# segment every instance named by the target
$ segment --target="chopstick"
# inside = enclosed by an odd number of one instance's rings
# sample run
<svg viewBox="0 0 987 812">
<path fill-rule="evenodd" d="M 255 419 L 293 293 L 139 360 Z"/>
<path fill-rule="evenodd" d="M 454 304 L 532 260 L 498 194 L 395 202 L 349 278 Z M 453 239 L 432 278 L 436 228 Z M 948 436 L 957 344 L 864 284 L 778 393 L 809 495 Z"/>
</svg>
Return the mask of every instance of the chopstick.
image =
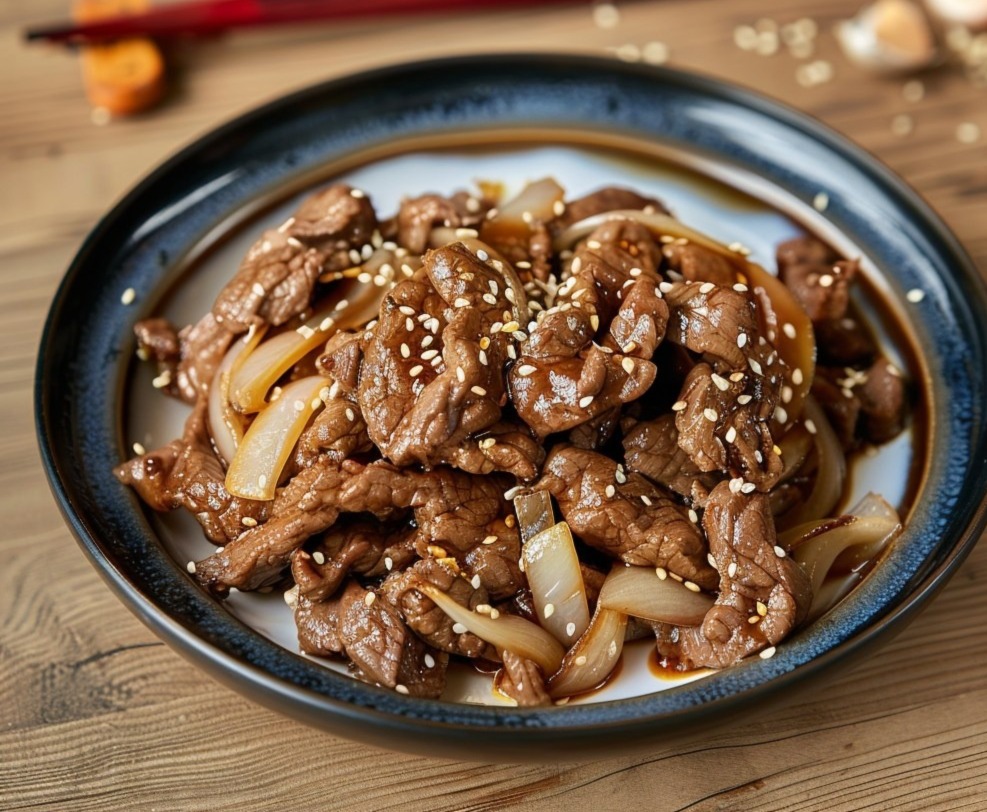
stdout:
<svg viewBox="0 0 987 812">
<path fill-rule="evenodd" d="M 25 32 L 25 40 L 77 45 L 91 44 L 130 37 L 168 38 L 206 36 L 234 29 L 301 23 L 315 21 L 402 14 L 410 15 L 420 12 L 466 11 L 475 9 L 533 5 L 537 3 L 559 3 L 573 0 L 207 0 L 203 2 L 185 2 L 158 7 L 145 12 L 106 18 L 84 23 L 65 22 L 30 28 Z"/>
</svg>

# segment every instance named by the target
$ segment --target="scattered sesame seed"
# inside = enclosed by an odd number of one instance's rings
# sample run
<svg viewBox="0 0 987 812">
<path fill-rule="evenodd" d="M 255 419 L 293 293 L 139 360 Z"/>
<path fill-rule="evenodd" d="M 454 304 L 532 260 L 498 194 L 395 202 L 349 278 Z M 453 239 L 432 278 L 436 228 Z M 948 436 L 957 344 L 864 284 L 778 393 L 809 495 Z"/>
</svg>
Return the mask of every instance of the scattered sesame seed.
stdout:
<svg viewBox="0 0 987 812">
<path fill-rule="evenodd" d="M 455 375 L 456 373 L 457 380 L 461 383 L 465 382 L 465 372 L 461 366 L 457 366 Z"/>
<path fill-rule="evenodd" d="M 360 199 L 365 197 L 365 193 L 359 189 L 352 189 L 349 194 L 354 198 Z"/>
<path fill-rule="evenodd" d="M 828 274 L 824 274 L 819 277 L 818 283 L 820 287 L 827 288 L 833 285 L 834 279 L 832 275 Z"/>
<path fill-rule="evenodd" d="M 453 624 L 452 631 L 456 634 L 465 634 L 468 630 L 466 626 L 458 622 Z"/>
<path fill-rule="evenodd" d="M 631 358 L 626 357 L 621 360 L 621 365 L 625 372 L 629 375 L 633 373 L 635 368 L 635 361 Z"/>
<path fill-rule="evenodd" d="M 166 387 L 170 384 L 172 379 L 170 371 L 166 369 L 157 376 L 152 379 L 152 386 L 157 389 L 160 389 Z"/>
<path fill-rule="evenodd" d="M 769 659 L 774 655 L 776 651 L 776 647 L 771 646 L 759 652 L 759 657 L 762 659 Z"/>
<path fill-rule="evenodd" d="M 637 342 L 632 340 L 626 343 L 621 349 L 626 355 L 634 351 L 638 347 Z"/>
<path fill-rule="evenodd" d="M 488 449 L 492 447 L 496 444 L 496 439 L 492 437 L 488 437 L 480 441 L 479 446 L 483 449 Z"/>
<path fill-rule="evenodd" d="M 781 388 L 781 399 L 783 403 L 788 403 L 792 401 L 793 395 L 793 391 L 791 387 L 786 385 Z"/>
<path fill-rule="evenodd" d="M 357 279 L 359 283 L 366 284 L 372 282 L 373 276 L 369 273 L 365 271 L 358 274 Z"/>
<path fill-rule="evenodd" d="M 611 3 L 601 3 L 594 6 L 592 13 L 594 24 L 601 29 L 611 29 L 616 28 L 620 21 L 620 13 L 617 7 Z"/>
<path fill-rule="evenodd" d="M 817 211 L 822 212 L 827 209 L 830 201 L 827 193 L 823 192 L 818 192 L 813 199 L 813 206 Z"/>
<path fill-rule="evenodd" d="M 426 335 L 422 340 L 421 344 L 423 348 L 427 348 L 432 344 L 434 340 L 434 336 L 430 335 Z"/>
<path fill-rule="evenodd" d="M 727 572 L 728 577 L 732 578 L 736 575 L 738 566 L 736 562 L 732 562 L 728 565 Z"/>
<path fill-rule="evenodd" d="M 186 566 L 187 572 L 191 574 L 196 574 L 196 563 L 193 561 L 189 561 Z"/>
<path fill-rule="evenodd" d="M 457 297 L 454 301 L 454 307 L 458 308 L 467 307 L 471 304 L 468 299 L 461 297 Z"/>
<path fill-rule="evenodd" d="M 528 364 L 522 364 L 517 369 L 518 374 L 523 377 L 527 377 L 531 375 L 537 371 L 536 367 Z"/>
<path fill-rule="evenodd" d="M 715 373 L 711 374 L 711 379 L 715 386 L 721 391 L 727 391 L 729 387 L 728 381 L 719 375 Z"/>
<path fill-rule="evenodd" d="M 497 609 L 493 608 L 491 608 L 490 613 L 489 612 L 491 619 L 495 619 L 499 618 L 500 614 L 500 613 Z"/>
<path fill-rule="evenodd" d="M 925 297 L 925 292 L 918 288 L 913 288 L 906 293 L 906 299 L 912 303 L 920 303 Z"/>
<path fill-rule="evenodd" d="M 815 435 L 817 432 L 817 428 L 813 420 L 809 419 L 804 420 L 804 425 L 806 429 L 810 434 Z"/>
<path fill-rule="evenodd" d="M 671 409 L 674 412 L 679 412 L 685 410 L 687 407 L 687 402 L 683 400 L 679 400 L 672 404 Z"/>
<path fill-rule="evenodd" d="M 554 604 L 548 602 L 545 606 L 543 610 L 543 617 L 546 619 L 550 618 L 554 613 L 555 609 Z"/>
<path fill-rule="evenodd" d="M 737 340 L 737 344 L 738 348 L 743 348 L 747 343 L 747 335 L 742 332 L 738 334 Z"/>
<path fill-rule="evenodd" d="M 742 485 L 740 489 L 742 493 L 747 494 L 751 493 L 756 489 L 756 485 L 751 482 L 747 482 Z"/>
<path fill-rule="evenodd" d="M 482 542 L 483 545 L 491 545 L 495 543 L 499 538 L 495 535 L 486 536 Z"/>
<path fill-rule="evenodd" d="M 704 417 L 709 421 L 715 423 L 718 418 L 718 414 L 714 409 L 710 408 L 705 408 L 703 412 Z"/>
<path fill-rule="evenodd" d="M 348 407 L 345 411 L 346 418 L 351 422 L 355 421 L 355 414 L 352 408 Z"/>
<path fill-rule="evenodd" d="M 508 357 L 512 360 L 516 360 L 517 356 L 515 349 L 513 345 L 508 345 L 507 350 Z"/>
<path fill-rule="evenodd" d="M 567 636 L 571 637 L 575 634 L 576 626 L 574 622 L 571 622 L 566 625 L 565 631 Z"/>
<path fill-rule="evenodd" d="M 689 509 L 688 514 L 689 520 L 693 523 L 698 523 L 699 519 L 697 512 L 693 509 Z"/>
<path fill-rule="evenodd" d="M 516 320 L 511 320 L 502 326 L 501 330 L 506 333 L 512 333 L 517 331 L 520 329 L 520 325 Z"/>
<path fill-rule="evenodd" d="M 335 306 L 335 311 L 341 311 L 347 308 L 349 304 L 348 300 L 342 298 Z"/>
<path fill-rule="evenodd" d="M 478 359 L 481 365 L 488 366 L 488 359 L 485 350 L 479 350 L 478 355 Z"/>
<path fill-rule="evenodd" d="M 748 363 L 751 369 L 755 374 L 759 375 L 763 375 L 762 367 L 759 362 L 752 358 L 748 358 Z"/>
<path fill-rule="evenodd" d="M 732 373 L 729 377 L 729 381 L 736 383 L 742 381 L 744 377 L 744 373 L 739 371 Z"/>
<path fill-rule="evenodd" d="M 795 385 L 801 385 L 804 379 L 803 374 L 800 368 L 795 368 L 792 373 L 791 377 L 792 381 Z"/>
<path fill-rule="evenodd" d="M 786 557 L 786 551 L 780 545 L 775 545 L 773 549 L 777 557 L 782 558 Z"/>
<path fill-rule="evenodd" d="M 607 498 L 613 498 L 616 492 L 615 488 L 612 484 L 606 486 L 605 490 L 605 494 Z"/>
<path fill-rule="evenodd" d="M 702 294 L 706 294 L 712 291 L 715 287 L 714 283 L 707 282 L 700 285 L 699 292 Z"/>
<path fill-rule="evenodd" d="M 581 398 L 578 403 L 579 407 L 584 409 L 590 406 L 594 400 L 594 395 L 588 395 Z"/>
<path fill-rule="evenodd" d="M 135 300 L 136 296 L 136 292 L 134 288 L 130 287 L 124 290 L 121 296 L 121 303 L 126 306 L 132 304 Z"/>
<path fill-rule="evenodd" d="M 470 391 L 475 394 L 482 397 L 487 395 L 487 390 L 479 385 L 472 386 Z"/>
<path fill-rule="evenodd" d="M 132 446 L 133 452 L 139 456 L 142 456 L 147 453 L 145 448 L 142 444 L 138 442 L 134 442 Z"/>
<path fill-rule="evenodd" d="M 426 652 L 423 658 L 425 666 L 430 669 L 435 666 L 436 662 L 433 656 Z"/>
<path fill-rule="evenodd" d="M 747 621 L 749 624 L 754 625 L 760 622 L 762 618 L 756 614 L 749 617 Z"/>
<path fill-rule="evenodd" d="M 420 375 L 423 371 L 424 367 L 420 365 L 416 365 L 409 370 L 410 377 L 414 378 Z"/>
<path fill-rule="evenodd" d="M 682 583 L 689 590 L 697 593 L 701 591 L 701 588 L 695 583 L 687 580 Z"/>
<path fill-rule="evenodd" d="M 295 400 L 293 404 L 293 408 L 298 412 L 302 412 L 305 408 L 305 404 L 301 399 Z"/>
<path fill-rule="evenodd" d="M 384 557 L 384 563 L 386 571 L 391 571 L 393 568 L 393 559 L 389 556 Z"/>
<path fill-rule="evenodd" d="M 586 664 L 588 660 L 585 655 L 581 655 L 576 657 L 574 661 L 574 665 L 578 666 L 582 666 Z M 568 632 L 568 626 L 567 629 Z"/>
<path fill-rule="evenodd" d="M 315 333 L 313 329 L 307 325 L 302 325 L 295 331 L 304 338 L 307 339 L 311 338 Z"/>
<path fill-rule="evenodd" d="M 741 478 L 735 478 L 730 480 L 729 485 L 729 489 L 732 493 L 736 494 L 740 493 L 741 488 L 744 483 Z"/>
<path fill-rule="evenodd" d="M 490 293 L 485 293 L 482 297 L 483 301 L 491 305 L 496 305 L 498 300 L 497 300 L 496 296 Z"/>
<path fill-rule="evenodd" d="M 727 431 L 724 438 L 727 443 L 732 444 L 735 440 L 737 436 L 737 431 L 735 427 L 731 426 Z"/>
<path fill-rule="evenodd" d="M 782 423 L 786 423 L 788 420 L 788 415 L 787 411 L 780 405 L 776 407 L 774 413 L 774 417 L 778 422 Z"/>
<path fill-rule="evenodd" d="M 600 323 L 599 315 L 593 314 L 590 317 L 590 323 L 593 330 L 596 331 L 599 329 Z"/>
</svg>

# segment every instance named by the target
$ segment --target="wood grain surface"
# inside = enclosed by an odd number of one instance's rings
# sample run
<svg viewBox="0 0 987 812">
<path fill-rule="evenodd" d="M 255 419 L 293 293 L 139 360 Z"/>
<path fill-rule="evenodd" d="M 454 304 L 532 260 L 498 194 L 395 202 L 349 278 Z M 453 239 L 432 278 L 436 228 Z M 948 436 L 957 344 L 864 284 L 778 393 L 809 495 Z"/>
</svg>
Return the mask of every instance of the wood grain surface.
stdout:
<svg viewBox="0 0 987 812">
<path fill-rule="evenodd" d="M 172 53 L 174 80 L 165 106 L 137 119 L 96 126 L 82 95 L 77 60 L 67 52 L 21 46 L 17 33 L 25 23 L 66 16 L 67 2 L 0 0 L 0 512 L 0 809 L 109 809 L 568 810 L 987 810 L 987 545 L 981 544 L 930 608 L 890 646 L 788 709 L 757 717 L 685 751 L 657 745 L 639 756 L 578 765 L 479 765 L 386 754 L 326 735 L 274 714 L 217 685 L 155 639 L 110 593 L 72 540 L 51 498 L 37 458 L 31 404 L 33 368 L 44 315 L 62 273 L 88 230 L 131 184 L 176 149 L 236 113 L 314 81 L 383 63 L 434 55 L 499 50 L 561 50 L 593 53 L 656 41 L 668 46 L 672 63 L 738 81 L 787 101 L 825 120 L 879 156 L 918 189 L 954 229 L 983 270 L 987 269 L 987 90 L 974 88 L 957 69 L 945 68 L 925 77 L 922 101 L 904 101 L 901 80 L 873 78 L 845 63 L 829 34 L 832 22 L 855 11 L 856 0 L 800 2 L 682 0 L 621 4 L 619 24 L 605 30 L 594 23 L 589 4 L 431 19 L 393 20 L 246 34 L 199 45 L 183 45 Z M 805 89 L 795 79 L 797 60 L 785 53 L 764 58 L 735 47 L 733 29 L 764 17 L 786 22 L 810 16 L 820 27 L 818 54 L 836 69 L 833 81 Z M 955 132 L 962 122 L 978 123 L 984 135 L 977 143 L 961 143 Z M 893 134 L 892 118 L 908 114 L 915 128 L 907 137 Z"/>
</svg>

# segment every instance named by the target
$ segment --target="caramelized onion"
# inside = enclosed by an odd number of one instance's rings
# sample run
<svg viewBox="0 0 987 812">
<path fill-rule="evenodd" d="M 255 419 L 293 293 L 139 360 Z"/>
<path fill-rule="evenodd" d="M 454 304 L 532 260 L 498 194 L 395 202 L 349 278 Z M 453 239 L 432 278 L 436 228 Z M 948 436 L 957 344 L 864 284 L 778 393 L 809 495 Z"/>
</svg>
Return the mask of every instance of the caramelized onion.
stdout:
<svg viewBox="0 0 987 812">
<path fill-rule="evenodd" d="M 453 621 L 462 625 L 471 633 L 500 650 L 506 650 L 532 661 L 541 667 L 544 674 L 551 674 L 557 671 L 563 659 L 564 651 L 561 645 L 553 636 L 536 624 L 517 616 L 505 614 L 496 617 L 471 611 L 431 584 L 421 584 L 416 588 L 429 598 Z"/>
<path fill-rule="evenodd" d="M 554 512 L 550 495 L 548 491 L 536 491 L 516 496 L 513 501 L 522 542 L 526 542 L 539 533 L 551 527 L 555 523 Z"/>
<path fill-rule="evenodd" d="M 810 420 L 815 430 L 814 437 L 817 465 L 812 491 L 806 501 L 795 507 L 781 517 L 784 526 L 788 527 L 823 516 L 829 515 L 841 497 L 846 473 L 846 460 L 838 439 L 825 414 L 811 394 L 805 401 L 805 413 L 806 425 Z"/>
<path fill-rule="evenodd" d="M 292 450 L 314 411 L 324 405 L 319 393 L 326 387 L 326 379 L 319 376 L 311 376 L 285 385 L 280 396 L 257 416 L 247 431 L 229 466 L 225 483 L 228 493 L 243 498 L 257 500 L 269 500 L 274 498 L 279 478 Z"/>
<path fill-rule="evenodd" d="M 598 605 L 588 628 L 575 644 L 565 655 L 560 668 L 550 679 L 547 686 L 550 695 L 555 698 L 583 693 L 601 684 L 612 672 L 621 656 L 628 616 L 620 612 Z"/>
<path fill-rule="evenodd" d="M 587 597 L 577 554 L 569 527 L 564 521 L 550 527 L 526 541 L 522 548 L 522 561 L 539 623 L 564 645 L 579 637 L 587 627 L 590 620 Z"/>
<path fill-rule="evenodd" d="M 792 551 L 793 558 L 802 565 L 811 580 L 814 598 L 809 615 L 815 617 L 828 610 L 845 593 L 844 589 L 824 590 L 823 585 L 835 561 L 844 554 L 854 557 L 848 564 L 855 568 L 875 559 L 892 540 L 900 534 L 902 526 L 897 513 L 883 498 L 870 492 L 846 515 L 798 526 L 780 535 L 779 544 Z"/>
<path fill-rule="evenodd" d="M 480 230 L 481 238 L 496 245 L 502 241 L 510 242 L 529 237 L 532 223 L 549 221 L 556 215 L 555 208 L 564 198 L 565 191 L 553 178 L 544 178 L 527 185 L 516 197 L 499 207 L 494 217 L 484 222 Z"/>
<path fill-rule="evenodd" d="M 229 465 L 244 435 L 243 417 L 232 408 L 229 398 L 230 381 L 233 373 L 260 341 L 264 333 L 264 329 L 258 330 L 250 330 L 242 339 L 236 340 L 219 365 L 211 382 L 208 399 L 208 416 L 210 432 L 214 446 L 225 464 Z"/>
<path fill-rule="evenodd" d="M 235 408 L 243 413 L 257 412 L 265 407 L 268 392 L 289 369 L 308 354 L 325 343 L 336 331 L 359 327 L 377 314 L 384 292 L 382 288 L 363 284 L 356 292 L 356 296 L 340 311 L 337 305 L 322 311 L 297 329 L 282 333 L 263 342 L 248 356 L 231 377 L 230 398 Z"/>
<path fill-rule="evenodd" d="M 695 626 L 700 624 L 715 601 L 711 596 L 701 593 L 693 592 L 674 579 L 658 577 L 654 569 L 634 566 L 617 566 L 608 576 L 601 590 L 598 601 L 601 606 L 635 617 L 682 626 Z"/>
<path fill-rule="evenodd" d="M 789 380 L 793 395 L 785 407 L 790 420 L 799 416 L 813 379 L 815 366 L 815 340 L 811 321 L 787 288 L 779 279 L 737 252 L 732 250 L 710 237 L 685 225 L 671 216 L 659 213 L 636 210 L 618 210 L 595 215 L 574 224 L 556 237 L 554 245 L 556 251 L 570 248 L 605 222 L 615 219 L 633 220 L 647 226 L 654 234 L 681 238 L 716 252 L 730 261 L 737 271 L 737 281 L 750 287 L 755 294 L 763 293 L 771 308 L 761 308 L 766 327 L 781 358 L 792 371 L 799 370 L 798 382 Z"/>
</svg>

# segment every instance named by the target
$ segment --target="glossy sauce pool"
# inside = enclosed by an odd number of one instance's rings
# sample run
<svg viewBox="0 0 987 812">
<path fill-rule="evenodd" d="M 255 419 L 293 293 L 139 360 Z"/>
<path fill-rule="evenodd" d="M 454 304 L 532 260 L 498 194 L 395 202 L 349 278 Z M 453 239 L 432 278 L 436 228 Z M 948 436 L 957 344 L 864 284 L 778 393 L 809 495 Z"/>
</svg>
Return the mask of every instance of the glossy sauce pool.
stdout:
<svg viewBox="0 0 987 812">
<path fill-rule="evenodd" d="M 846 256 L 861 256 L 864 284 L 857 286 L 854 302 L 873 331 L 884 354 L 913 382 L 913 416 L 908 429 L 889 444 L 853 457 L 841 508 L 851 505 L 870 490 L 880 493 L 905 516 L 921 488 L 928 452 L 928 395 L 921 358 L 900 309 L 891 303 L 886 284 L 861 247 L 850 244 L 821 214 L 748 174 L 689 155 L 672 155 L 653 145 L 587 132 L 577 137 L 586 143 L 560 146 L 577 138 L 573 133 L 488 133 L 498 146 L 484 146 L 479 136 L 447 136 L 428 144 L 395 145 L 390 154 L 363 155 L 277 190 L 211 231 L 188 256 L 174 260 L 173 282 L 157 301 L 147 300 L 141 316 L 166 315 L 176 326 L 194 322 L 208 310 L 217 292 L 236 270 L 247 249 L 263 229 L 280 224 L 292 213 L 300 198 L 324 184 L 342 180 L 366 191 L 382 218 L 394 213 L 402 197 L 474 187 L 477 181 L 503 182 L 508 198 L 529 181 L 550 174 L 566 189 L 567 197 L 576 197 L 606 185 L 621 185 L 663 200 L 681 221 L 727 244 L 739 241 L 751 250 L 750 259 L 773 271 L 775 245 L 807 231 L 816 234 Z M 135 367 L 125 408 L 124 449 L 138 441 L 150 450 L 179 435 L 189 408 L 154 391 L 147 364 Z M 702 677 L 710 671 L 677 674 L 652 667 L 654 646 L 644 641 L 626 645 L 619 672 L 599 688 L 571 701 L 596 702 L 647 694 Z M 235 593 L 226 602 L 227 609 L 247 625 L 291 651 L 298 652 L 294 621 L 280 594 Z M 190 515 L 178 511 L 152 517 L 163 543 L 182 568 L 187 561 L 204 557 L 213 550 Z M 444 700 L 508 705 L 509 701 L 494 689 L 491 677 L 465 666 L 451 668 Z M 346 664 L 308 658 L 345 674 Z"/>
</svg>

